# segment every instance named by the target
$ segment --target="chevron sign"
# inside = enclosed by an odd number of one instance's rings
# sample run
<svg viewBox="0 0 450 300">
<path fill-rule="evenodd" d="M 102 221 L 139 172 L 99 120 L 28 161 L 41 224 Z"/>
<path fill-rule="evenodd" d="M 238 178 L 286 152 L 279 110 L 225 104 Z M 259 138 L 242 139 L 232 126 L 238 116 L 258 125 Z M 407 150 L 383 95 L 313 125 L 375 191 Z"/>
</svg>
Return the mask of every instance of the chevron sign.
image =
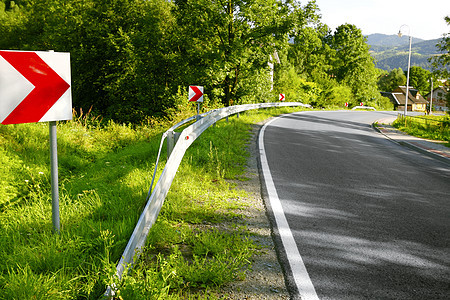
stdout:
<svg viewBox="0 0 450 300">
<path fill-rule="evenodd" d="M 203 86 L 189 86 L 189 102 L 203 102 Z"/>
<path fill-rule="evenodd" d="M 70 82 L 71 84 L 70 61 L 70 53 L 29 51 L 10 51 L 0 50 L 0 124 L 12 124 L 68 120 L 72 119 L 72 104 Z"/>
</svg>

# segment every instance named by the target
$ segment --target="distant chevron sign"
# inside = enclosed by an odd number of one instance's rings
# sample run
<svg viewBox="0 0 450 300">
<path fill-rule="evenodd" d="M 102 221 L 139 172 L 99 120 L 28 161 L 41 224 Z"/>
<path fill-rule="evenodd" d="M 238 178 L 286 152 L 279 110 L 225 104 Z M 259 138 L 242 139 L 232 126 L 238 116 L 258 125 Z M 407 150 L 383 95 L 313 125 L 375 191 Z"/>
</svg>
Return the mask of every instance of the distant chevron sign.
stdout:
<svg viewBox="0 0 450 300">
<path fill-rule="evenodd" d="M 0 50 L 0 124 L 12 124 L 67 120 L 72 119 L 71 79 L 70 66 L 70 53 L 31 51 L 18 51 Z"/>
</svg>

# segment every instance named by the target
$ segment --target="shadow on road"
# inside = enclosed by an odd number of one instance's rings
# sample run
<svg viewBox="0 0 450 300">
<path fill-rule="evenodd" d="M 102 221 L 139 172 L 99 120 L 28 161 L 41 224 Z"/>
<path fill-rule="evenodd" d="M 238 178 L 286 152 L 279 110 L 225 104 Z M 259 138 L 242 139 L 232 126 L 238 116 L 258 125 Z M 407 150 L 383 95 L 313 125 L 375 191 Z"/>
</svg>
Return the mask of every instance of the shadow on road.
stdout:
<svg viewBox="0 0 450 300">
<path fill-rule="evenodd" d="M 410 150 L 388 141 L 380 134 L 374 132 L 366 122 L 346 121 L 306 114 L 293 114 L 282 117 L 288 120 L 270 127 L 265 134 L 266 153 L 279 197 L 307 269 L 321 299 L 447 299 L 450 292 L 450 207 L 449 196 L 450 168 Z M 289 120 L 305 122 L 302 130 L 290 128 Z"/>
</svg>

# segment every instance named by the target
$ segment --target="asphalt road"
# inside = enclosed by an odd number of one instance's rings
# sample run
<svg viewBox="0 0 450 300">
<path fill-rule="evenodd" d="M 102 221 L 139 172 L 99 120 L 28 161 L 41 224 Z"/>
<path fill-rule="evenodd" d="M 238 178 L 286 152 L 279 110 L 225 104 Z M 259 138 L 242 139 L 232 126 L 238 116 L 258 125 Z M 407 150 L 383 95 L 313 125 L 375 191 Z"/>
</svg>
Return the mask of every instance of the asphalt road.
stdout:
<svg viewBox="0 0 450 300">
<path fill-rule="evenodd" d="M 386 112 L 347 111 L 335 112 L 303 112 L 287 115 L 272 121 L 264 130 L 262 141 L 271 176 L 283 211 L 301 257 L 290 260 L 303 262 L 319 299 L 450 299 L 450 166 L 390 141 L 370 127 L 372 122 L 388 116 Z M 306 295 L 303 299 L 316 299 Z M 289 269 L 289 262 L 284 265 Z"/>
</svg>

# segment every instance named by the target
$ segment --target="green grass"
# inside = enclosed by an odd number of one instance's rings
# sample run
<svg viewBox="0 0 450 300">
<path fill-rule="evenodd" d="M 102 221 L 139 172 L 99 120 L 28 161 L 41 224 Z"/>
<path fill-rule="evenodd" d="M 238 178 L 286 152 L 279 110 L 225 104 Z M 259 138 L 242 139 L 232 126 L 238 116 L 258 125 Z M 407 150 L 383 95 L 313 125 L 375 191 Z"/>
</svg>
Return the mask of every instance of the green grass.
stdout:
<svg viewBox="0 0 450 300">
<path fill-rule="evenodd" d="M 153 170 L 162 131 L 178 120 L 147 124 L 135 127 L 108 122 L 103 124 L 97 119 L 80 115 L 74 121 L 58 123 L 58 148 L 60 192 L 61 235 L 52 234 L 48 138 L 48 125 L 40 123 L 0 126 L 0 279 L 0 299 L 97 299 L 114 280 L 112 274 L 144 206 Z M 200 298 L 204 295 L 214 295 L 214 289 L 227 282 L 240 279 L 244 276 L 255 248 L 242 224 L 241 210 L 246 208 L 238 200 L 246 194 L 236 189 L 229 179 L 242 178 L 248 154 L 244 147 L 250 135 L 251 124 L 275 115 L 297 109 L 283 108 L 248 112 L 227 122 L 221 121 L 198 138 L 186 153 L 157 222 L 151 230 L 145 254 L 131 274 L 117 284 L 124 299 L 145 299 L 149 294 L 156 299 Z M 159 175 L 166 162 L 162 159 Z"/>
<path fill-rule="evenodd" d="M 400 116 L 394 121 L 393 126 L 411 135 L 423 138 L 441 141 L 444 141 L 446 146 L 450 148 L 450 119 L 449 115 L 439 116 L 427 116 L 413 117 L 407 116 L 406 119 L 402 116 Z"/>
</svg>

